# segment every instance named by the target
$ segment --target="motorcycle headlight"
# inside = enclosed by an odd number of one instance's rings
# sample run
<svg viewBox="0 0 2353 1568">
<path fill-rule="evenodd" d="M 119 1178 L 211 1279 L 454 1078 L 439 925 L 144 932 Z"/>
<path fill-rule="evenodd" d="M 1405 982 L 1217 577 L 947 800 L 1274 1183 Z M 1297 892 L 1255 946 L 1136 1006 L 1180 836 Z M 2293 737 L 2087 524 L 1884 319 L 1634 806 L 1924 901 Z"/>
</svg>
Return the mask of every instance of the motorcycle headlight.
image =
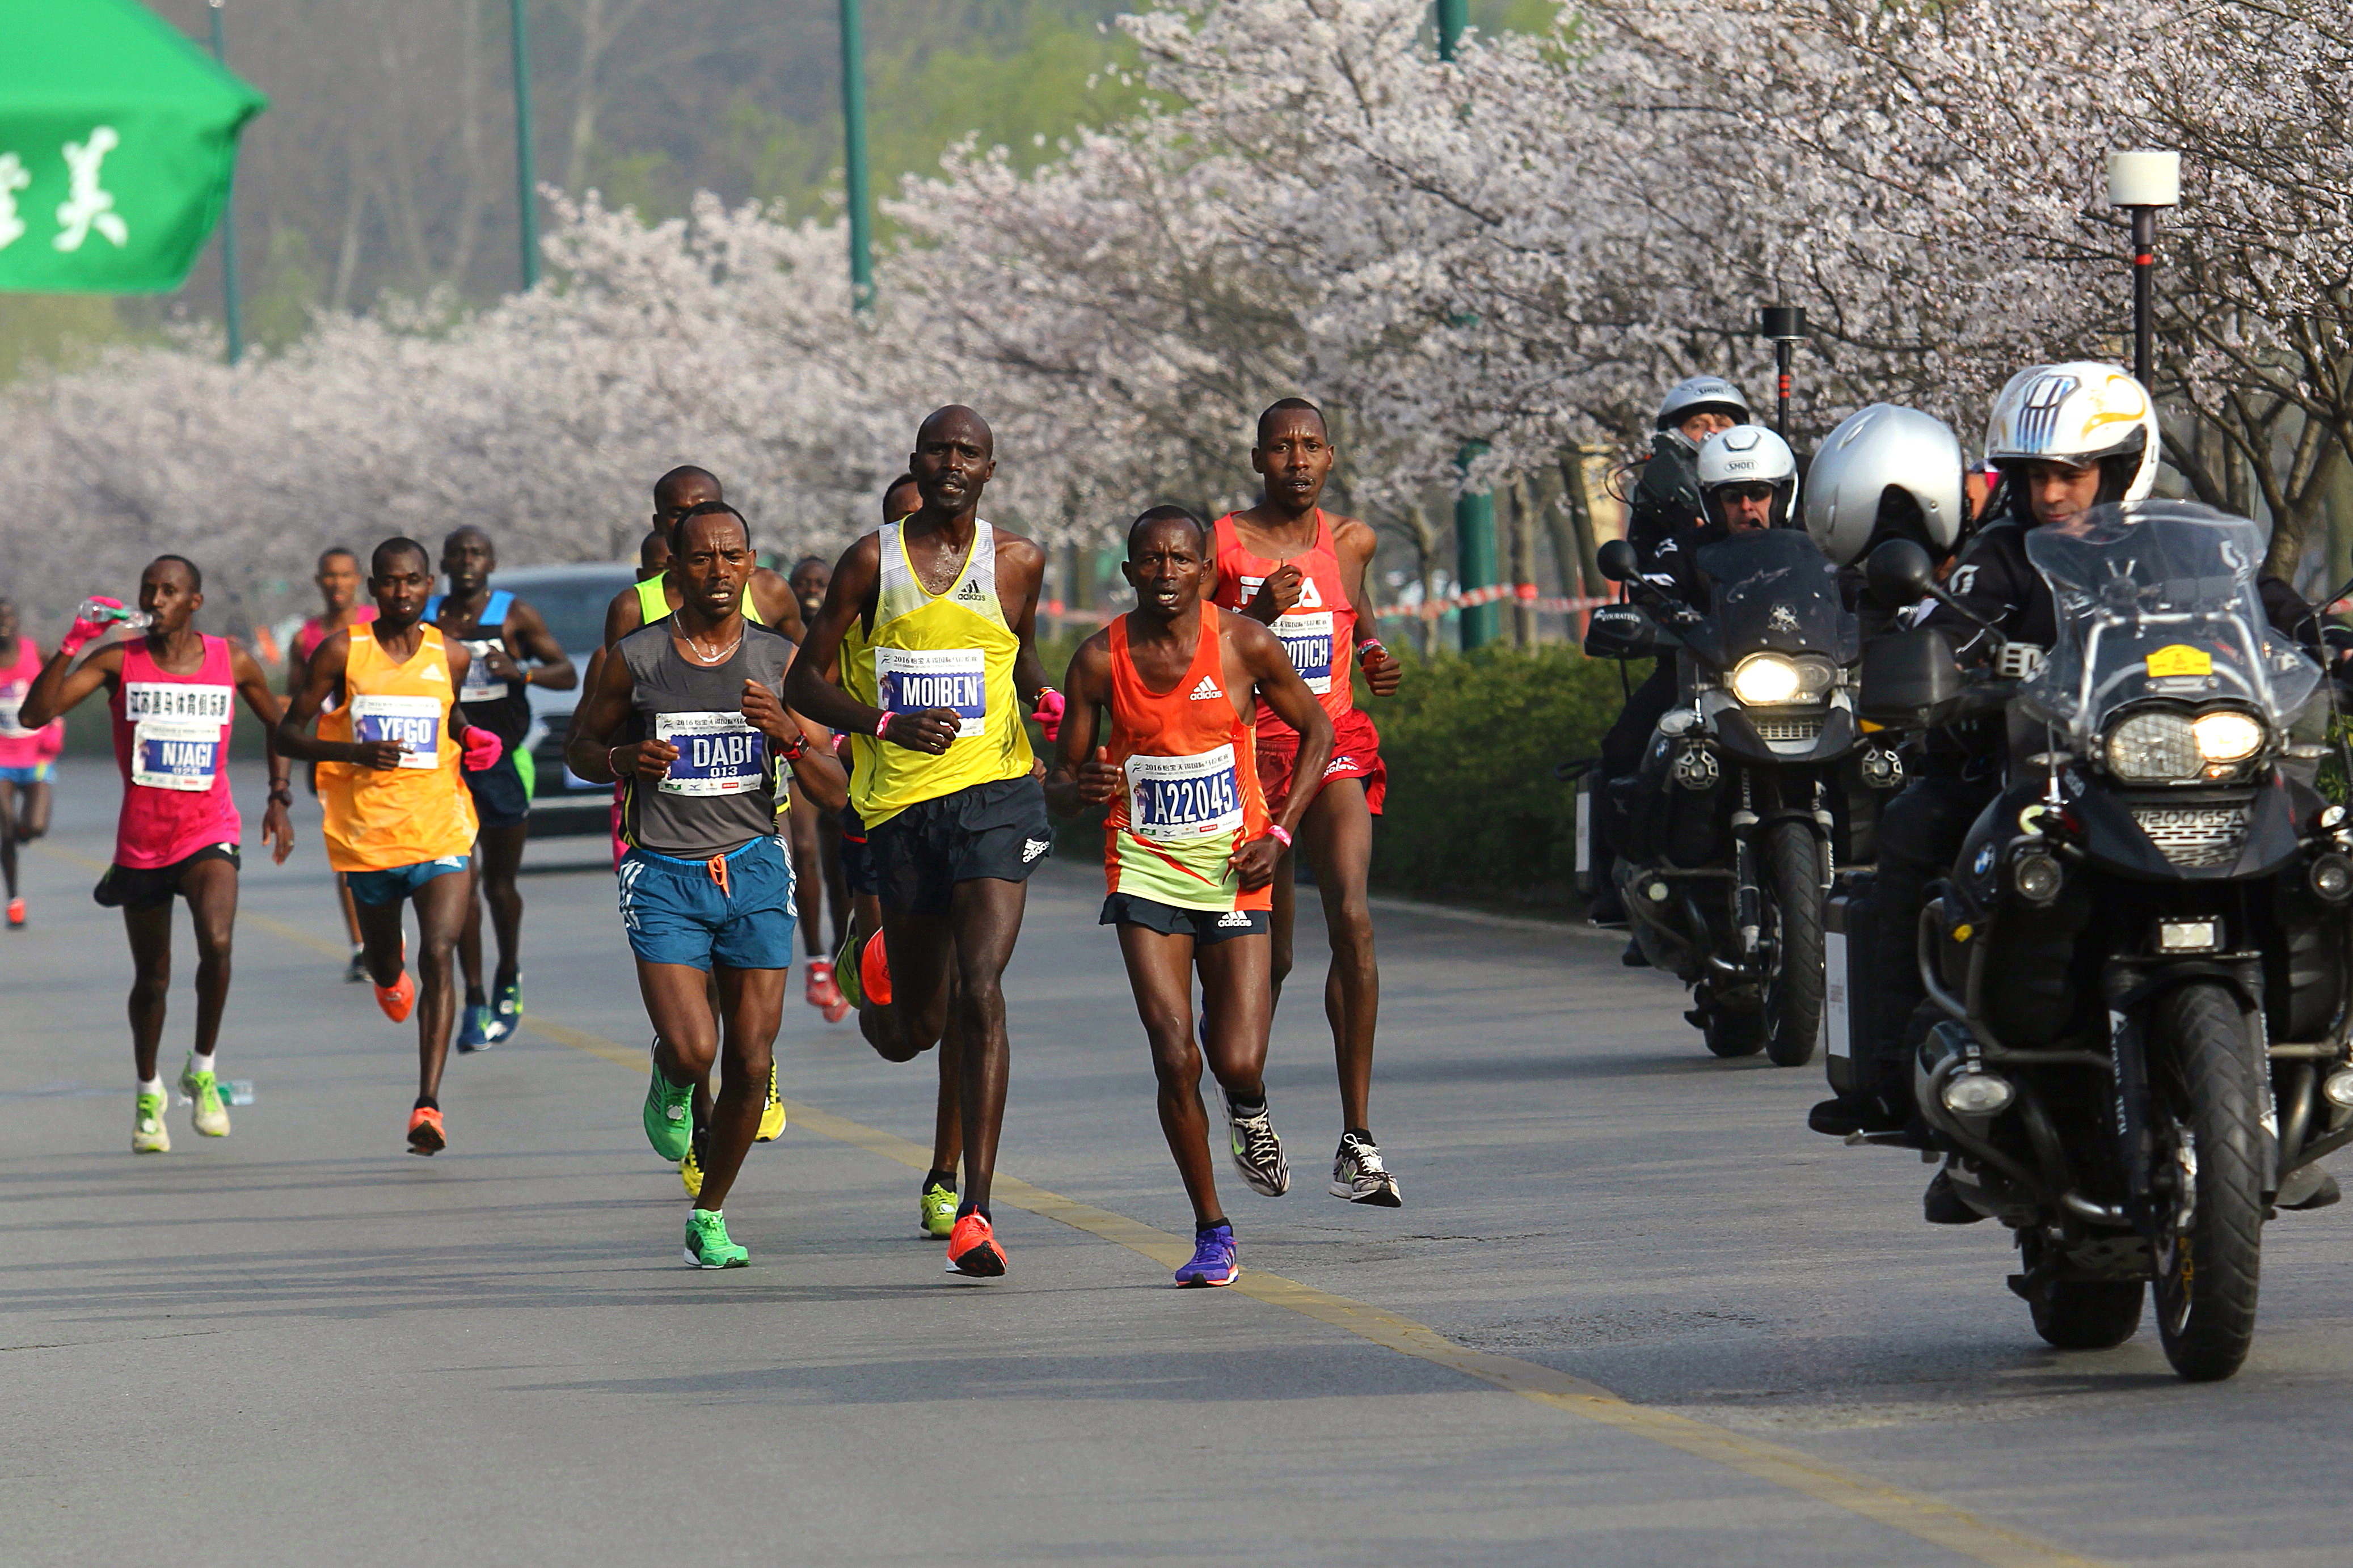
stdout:
<svg viewBox="0 0 2353 1568">
<path fill-rule="evenodd" d="M 2199 716 L 2190 725 L 2199 757 L 2207 763 L 2227 763 L 2243 761 L 2260 752 L 2267 737 L 2263 724 L 2247 714 L 2232 710 L 2215 710 Z"/>
<path fill-rule="evenodd" d="M 2103 746 L 2107 767 L 2122 782 L 2137 784 L 2168 783 L 2198 777 L 2203 766 L 2192 721 L 2186 714 L 2162 710 L 2136 713 L 2112 727 Z"/>
<path fill-rule="evenodd" d="M 1810 655 L 1794 657 L 1768 652 L 1752 655 L 1735 668 L 1729 681 L 1734 695 L 1743 705 L 1765 707 L 1822 703 L 1837 681 L 1838 668 L 1828 659 Z"/>
</svg>

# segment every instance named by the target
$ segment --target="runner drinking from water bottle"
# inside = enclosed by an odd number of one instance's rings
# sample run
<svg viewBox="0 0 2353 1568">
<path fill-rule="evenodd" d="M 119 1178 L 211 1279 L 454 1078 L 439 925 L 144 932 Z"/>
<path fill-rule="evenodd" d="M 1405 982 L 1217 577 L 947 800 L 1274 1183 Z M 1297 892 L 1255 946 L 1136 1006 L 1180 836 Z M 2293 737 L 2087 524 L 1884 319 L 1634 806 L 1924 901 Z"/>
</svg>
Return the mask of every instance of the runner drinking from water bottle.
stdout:
<svg viewBox="0 0 2353 1568">
<path fill-rule="evenodd" d="M 301 686 L 308 659 L 326 637 L 351 626 L 372 623 L 377 615 L 374 604 L 356 604 L 364 584 L 359 560 L 350 549 L 337 545 L 323 552 L 318 559 L 314 581 L 322 597 L 324 612 L 303 622 L 294 637 L 285 674 L 285 696 L 290 701 Z M 344 975 L 345 983 L 359 984 L 368 979 L 356 911 L 341 871 L 334 875 L 338 906 L 342 913 L 351 953 Z M 317 795 L 316 769 L 306 765 L 301 771 L 312 795 Z"/>
<path fill-rule="evenodd" d="M 303 683 L 278 727 L 275 744 L 281 752 L 317 763 L 330 861 L 343 872 L 358 910 L 366 959 L 379 1007 L 396 1024 L 417 1014 L 420 1088 L 406 1128 L 410 1152 L 430 1156 L 446 1147 L 447 1130 L 438 1099 L 455 1013 L 454 950 L 473 890 L 469 858 L 479 826 L 460 770 L 480 772 L 496 764 L 504 748 L 495 732 L 469 725 L 457 701 L 472 666 L 467 649 L 422 620 L 435 582 L 431 558 L 417 541 L 396 537 L 375 547 L 368 586 L 379 612 L 375 623 L 351 626 L 323 640 L 308 663 Z M 421 990 L 406 970 L 401 913 L 403 901 L 413 903 L 418 917 Z M 305 732 L 316 717 L 319 735 Z"/>
<path fill-rule="evenodd" d="M 1359 618 L 1365 571 L 1377 547 L 1373 531 L 1359 520 L 1324 514 L 1319 502 L 1335 457 L 1319 410 L 1303 399 L 1277 401 L 1261 415 L 1250 462 L 1265 482 L 1261 504 L 1218 521 L 1210 600 L 1271 626 L 1335 727 L 1335 752 L 1323 772 L 1323 788 L 1301 822 L 1298 849 L 1307 854 L 1324 910 L 1332 959 L 1324 987 L 1325 1012 L 1333 1028 L 1344 1122 L 1329 1192 L 1351 1202 L 1397 1207 L 1399 1191 L 1368 1129 L 1368 1100 L 1378 1001 L 1378 974 L 1367 894 L 1372 816 L 1380 813 L 1387 777 L 1372 721 L 1354 705 L 1350 667 L 1360 661 L 1370 690 L 1384 697 L 1398 689 L 1401 668 Z M 1258 762 L 1270 808 L 1280 810 L 1297 777 L 1298 733 L 1262 701 L 1258 716 Z M 1277 864 L 1272 898 L 1273 982 L 1278 993 L 1293 964 L 1294 853 L 1287 848 Z"/>
<path fill-rule="evenodd" d="M 468 684 L 459 695 L 470 721 L 498 735 L 505 752 L 492 767 L 465 774 L 480 829 L 473 861 L 480 897 L 470 901 L 458 949 L 466 990 L 456 1047 L 463 1054 L 509 1039 L 522 1017 L 518 942 L 523 904 L 517 884 L 534 782 L 532 758 L 521 744 L 533 722 L 526 688 L 572 690 L 578 674 L 536 609 L 510 593 L 488 586 L 496 563 L 493 545 L 484 531 L 468 524 L 446 536 L 441 564 L 449 592 L 428 598 L 424 618 L 465 646 L 471 660 Z M 489 904 L 498 948 L 494 1003 L 483 989 L 481 910 Z"/>
<path fill-rule="evenodd" d="M 992 432 L 973 409 L 951 405 L 924 419 L 910 465 L 923 501 L 914 515 L 862 538 L 840 558 L 818 622 L 786 680 L 794 707 L 855 737 L 852 799 L 866 830 L 868 854 L 881 893 L 883 952 L 874 954 L 878 980 L 887 964 L 892 1005 L 860 1007 L 860 1031 L 886 1059 L 903 1062 L 939 1043 L 947 1023 L 952 954 L 961 988 L 964 1192 L 947 1249 L 951 1271 L 986 1278 L 1006 1270 L 987 1213 L 1009 1058 L 1001 978 L 1018 935 L 1029 875 L 1051 847 L 1050 827 L 1018 705 L 1047 695 L 1034 646 L 1034 617 L 1045 554 L 1033 542 L 993 529 L 976 511 L 995 466 Z M 847 692 L 826 679 L 838 659 Z"/>
<path fill-rule="evenodd" d="M 1248 1185 L 1270 1197 L 1288 1191 L 1290 1174 L 1270 1116 L 1262 1076 L 1272 1012 L 1269 913 L 1274 868 L 1314 795 L 1297 787 L 1271 817 L 1261 792 L 1255 752 L 1254 694 L 1296 731 L 1299 777 L 1318 779 L 1333 748 L 1333 726 L 1273 634 L 1260 623 L 1202 602 L 1209 543 L 1202 522 L 1180 506 L 1149 509 L 1131 527 L 1124 572 L 1137 595 L 1136 607 L 1081 645 L 1070 666 L 1058 763 L 1045 782 L 1049 802 L 1066 816 L 1104 803 L 1107 897 L 1100 923 L 1114 925 L 1158 1078 L 1158 1116 L 1196 1215 L 1197 1253 L 1174 1277 L 1179 1286 L 1228 1286 L 1240 1275 L 1233 1230 L 1217 1196 L 1198 1084 L 1204 1048 L 1223 1092 L 1230 1154 Z M 1207 1026 L 1196 1046 L 1191 984 L 1198 969 Z M 1099 747 L 1099 710 L 1110 713 L 1110 738 Z"/>
<path fill-rule="evenodd" d="M 142 575 L 137 603 L 151 620 L 142 636 L 102 647 L 74 667 L 74 654 L 111 627 L 109 621 L 78 618 L 21 704 L 19 724 L 37 731 L 103 686 L 108 695 L 117 762 L 124 781 L 113 861 L 93 891 L 100 905 L 121 909 L 135 969 L 129 1009 L 138 1083 L 132 1147 L 137 1154 L 170 1149 L 158 1056 L 169 988 L 173 898 L 184 898 L 190 907 L 198 954 L 195 1047 L 178 1078 L 198 1134 L 221 1138 L 231 1131 L 216 1075 L 216 1043 L 230 983 L 241 826 L 226 770 L 237 698 L 267 727 L 276 721 L 278 704 L 259 665 L 240 645 L 195 631 L 193 618 L 203 603 L 201 571 L 183 556 L 166 554 L 151 563 Z M 292 850 L 288 763 L 272 754 L 262 837 L 280 864 Z M 92 602 L 119 611 L 115 600 Z"/>
<path fill-rule="evenodd" d="M 32 639 L 21 635 L 16 610 L 11 602 L 0 598 L 0 874 L 5 874 L 7 926 L 13 929 L 26 925 L 28 912 L 18 885 L 19 846 L 44 835 L 48 822 L 55 757 L 62 751 L 63 727 L 61 719 L 34 729 L 21 724 L 21 705 L 44 664 Z"/>
<path fill-rule="evenodd" d="M 747 525 L 723 501 L 692 507 L 674 528 L 671 577 L 685 592 L 675 613 L 615 644 L 583 703 L 567 757 L 581 777 L 627 781 L 626 832 L 631 847 L 620 869 L 620 908 L 658 1042 L 642 1118 L 649 1139 L 663 1158 L 684 1161 L 694 1135 L 690 1100 L 718 1060 L 722 1084 L 710 1113 L 708 1145 L 685 1233 L 685 1260 L 702 1268 L 744 1266 L 749 1253 L 728 1236 L 723 1206 L 760 1124 L 793 946 L 794 891 L 790 863 L 776 830 L 779 763 L 814 800 L 839 803 L 847 782 L 826 733 L 786 711 L 778 694 L 794 645 L 744 617 L 741 598 L 754 562 Z M 707 988 L 715 978 L 719 1005 L 714 1017 Z"/>
</svg>

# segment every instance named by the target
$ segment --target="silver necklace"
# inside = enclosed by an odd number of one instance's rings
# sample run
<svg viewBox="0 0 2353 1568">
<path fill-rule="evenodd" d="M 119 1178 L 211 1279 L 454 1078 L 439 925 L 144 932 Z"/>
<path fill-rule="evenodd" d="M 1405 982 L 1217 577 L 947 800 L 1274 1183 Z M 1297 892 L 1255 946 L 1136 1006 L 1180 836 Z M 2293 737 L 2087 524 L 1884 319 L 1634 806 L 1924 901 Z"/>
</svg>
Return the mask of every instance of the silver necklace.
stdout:
<svg viewBox="0 0 2353 1568">
<path fill-rule="evenodd" d="M 713 665 L 725 661 L 740 646 L 745 634 L 739 630 L 738 637 L 724 648 L 715 653 L 706 652 L 697 639 L 690 633 L 684 633 L 682 626 L 679 628 L 696 658 L 705 664 Z"/>
</svg>

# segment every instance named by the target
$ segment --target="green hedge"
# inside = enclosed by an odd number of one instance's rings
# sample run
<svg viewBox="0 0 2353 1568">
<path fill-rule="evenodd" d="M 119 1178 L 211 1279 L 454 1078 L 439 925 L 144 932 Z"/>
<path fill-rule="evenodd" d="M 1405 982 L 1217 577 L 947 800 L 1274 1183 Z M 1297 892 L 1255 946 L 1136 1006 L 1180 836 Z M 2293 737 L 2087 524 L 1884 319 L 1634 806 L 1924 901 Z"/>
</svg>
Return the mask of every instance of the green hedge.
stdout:
<svg viewBox="0 0 2353 1568">
<path fill-rule="evenodd" d="M 1556 646 L 1529 653 L 1497 647 L 1427 663 L 1409 662 L 1400 691 L 1390 699 L 1360 698 L 1380 730 L 1388 773 L 1387 805 L 1377 828 L 1372 874 L 1376 886 L 1408 894 L 1560 905 L 1575 897 L 1574 789 L 1553 777 L 1556 763 L 1592 755 L 1624 702 L 1619 666 Z M 1648 666 L 1629 666 L 1629 675 L 1638 679 Z"/>
</svg>

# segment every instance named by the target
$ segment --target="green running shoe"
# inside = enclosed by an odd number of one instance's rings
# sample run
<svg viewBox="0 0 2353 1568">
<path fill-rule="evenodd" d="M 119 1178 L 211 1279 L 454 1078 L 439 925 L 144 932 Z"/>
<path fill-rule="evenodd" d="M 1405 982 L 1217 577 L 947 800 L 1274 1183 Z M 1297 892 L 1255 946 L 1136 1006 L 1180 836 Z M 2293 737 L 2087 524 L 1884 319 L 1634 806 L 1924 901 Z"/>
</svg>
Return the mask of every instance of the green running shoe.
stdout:
<svg viewBox="0 0 2353 1568">
<path fill-rule="evenodd" d="M 134 1153 L 168 1152 L 171 1145 L 164 1120 L 166 1099 L 165 1095 L 142 1093 L 136 1094 L 132 1146 Z"/>
<path fill-rule="evenodd" d="M 230 1131 L 230 1121 L 218 1090 L 216 1073 L 196 1071 L 193 1067 L 194 1053 L 190 1053 L 178 1081 L 179 1088 L 193 1105 L 193 1126 L 201 1136 L 226 1137 Z"/>
<path fill-rule="evenodd" d="M 862 938 L 854 919 L 846 923 L 846 937 L 832 963 L 837 986 L 841 995 L 854 1012 L 868 1005 L 863 990 L 860 965 Z"/>
<path fill-rule="evenodd" d="M 657 1064 L 649 1068 L 649 1085 L 643 1110 L 643 1126 L 654 1152 L 667 1163 L 676 1164 L 684 1159 L 691 1147 L 692 1121 L 691 1113 L 692 1084 L 671 1086 Z"/>
<path fill-rule="evenodd" d="M 921 1234 L 936 1238 L 947 1238 L 953 1231 L 958 1202 L 955 1188 L 936 1183 L 923 1188 L 919 1200 L 919 1223 Z"/>
<path fill-rule="evenodd" d="M 700 1268 L 723 1268 L 747 1266 L 749 1250 L 733 1242 L 728 1235 L 722 1212 L 698 1208 L 691 1209 L 684 1237 L 684 1259 L 688 1265 Z"/>
</svg>

